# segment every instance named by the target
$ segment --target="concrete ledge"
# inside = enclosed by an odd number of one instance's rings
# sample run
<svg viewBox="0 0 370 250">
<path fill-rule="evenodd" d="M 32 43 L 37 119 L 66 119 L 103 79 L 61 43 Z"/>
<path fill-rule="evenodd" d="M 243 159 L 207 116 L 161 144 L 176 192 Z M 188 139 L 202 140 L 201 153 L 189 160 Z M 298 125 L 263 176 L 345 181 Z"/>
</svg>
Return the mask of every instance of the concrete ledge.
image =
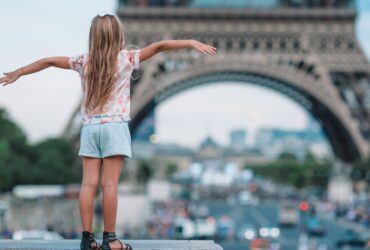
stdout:
<svg viewBox="0 0 370 250">
<path fill-rule="evenodd" d="M 172 249 L 181 250 L 222 250 L 222 247 L 211 240 L 121 240 L 130 244 L 131 244 L 134 250 L 146 250 L 151 249 L 156 250 L 160 250 L 164 249 L 168 250 Z M 42 250 L 64 249 L 65 250 L 79 250 L 80 240 L 62 240 L 58 241 L 36 240 L 0 240 L 0 249 L 13 249 L 11 250 L 19 249 Z M 98 239 L 98 243 L 102 241 Z"/>
</svg>

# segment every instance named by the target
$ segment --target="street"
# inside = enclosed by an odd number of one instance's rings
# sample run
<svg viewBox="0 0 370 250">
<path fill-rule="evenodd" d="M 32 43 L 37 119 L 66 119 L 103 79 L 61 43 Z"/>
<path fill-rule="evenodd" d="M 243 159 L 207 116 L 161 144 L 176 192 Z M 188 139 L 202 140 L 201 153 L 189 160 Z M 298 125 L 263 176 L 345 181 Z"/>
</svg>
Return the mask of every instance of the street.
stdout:
<svg viewBox="0 0 370 250">
<path fill-rule="evenodd" d="M 261 227 L 271 225 L 278 226 L 277 220 L 278 216 L 278 202 L 268 201 L 255 206 L 248 206 L 237 204 L 230 205 L 224 202 L 209 202 L 209 211 L 211 216 L 218 218 L 223 215 L 227 215 L 235 221 L 236 232 L 244 223 L 253 224 L 257 229 Z M 315 246 L 319 249 L 337 249 L 335 246 L 336 241 L 342 237 L 347 228 L 346 225 L 339 222 L 328 219 L 323 219 L 322 221 L 326 229 L 326 235 L 319 237 L 308 237 L 300 230 L 300 226 L 284 228 L 280 227 L 280 235 L 277 240 L 281 243 L 281 249 L 287 250 L 308 249 L 307 245 Z M 215 241 L 219 244 L 226 250 L 231 249 L 235 250 L 238 249 L 249 249 L 249 243 L 247 240 L 243 241 L 231 240 L 233 241 Z M 356 249 L 352 247 L 351 249 Z"/>
</svg>

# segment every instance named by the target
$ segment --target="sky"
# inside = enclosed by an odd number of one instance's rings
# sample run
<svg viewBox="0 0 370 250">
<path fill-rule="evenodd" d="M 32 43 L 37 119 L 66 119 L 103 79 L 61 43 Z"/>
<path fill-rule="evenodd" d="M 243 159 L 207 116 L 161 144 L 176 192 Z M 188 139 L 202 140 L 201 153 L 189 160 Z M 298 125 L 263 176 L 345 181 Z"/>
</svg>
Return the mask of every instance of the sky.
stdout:
<svg viewBox="0 0 370 250">
<path fill-rule="evenodd" d="M 307 123 L 308 115 L 301 107 L 283 95 L 268 89 L 249 84 L 230 83 L 203 86 L 184 91 L 162 103 L 156 109 L 156 126 L 158 136 L 161 142 L 175 142 L 188 146 L 197 146 L 205 136 L 210 135 L 222 144 L 228 143 L 228 136 L 231 129 L 248 129 L 250 143 L 255 132 L 260 127 L 278 127 L 290 129 L 303 129 Z M 53 56 L 71 56 L 76 55 L 87 50 L 87 39 L 91 20 L 94 16 L 102 11 L 115 14 L 116 6 L 116 0 L 67 0 L 60 1 L 40 0 L 0 0 L 0 7 L 1 11 L 0 20 L 1 39 L 0 46 L 0 72 L 7 72 L 44 57 Z M 31 143 L 35 143 L 46 138 L 59 136 L 65 127 L 75 107 L 79 105 L 80 95 L 80 81 L 77 72 L 50 68 L 37 74 L 25 76 L 15 83 L 4 87 L 0 86 L 0 107 L 4 107 L 8 112 L 10 117 L 17 122 L 27 135 Z M 359 0 L 357 3 L 359 12 L 356 27 L 356 32 L 361 44 L 369 59 L 370 53 L 370 29 L 365 25 L 370 23 L 370 0 Z"/>
</svg>

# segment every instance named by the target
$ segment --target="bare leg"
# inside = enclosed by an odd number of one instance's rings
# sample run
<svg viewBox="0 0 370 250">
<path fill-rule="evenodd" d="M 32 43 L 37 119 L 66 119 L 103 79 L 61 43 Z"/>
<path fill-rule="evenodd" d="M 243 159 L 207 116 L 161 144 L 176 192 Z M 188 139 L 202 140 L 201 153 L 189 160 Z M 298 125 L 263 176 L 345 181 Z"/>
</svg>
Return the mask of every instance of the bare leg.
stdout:
<svg viewBox="0 0 370 250">
<path fill-rule="evenodd" d="M 102 159 L 99 158 L 83 157 L 83 176 L 82 183 L 79 196 L 79 204 L 81 221 L 84 231 L 92 232 L 93 218 L 93 211 L 94 199 L 97 189 L 99 183 L 99 179 L 101 170 Z"/>
<path fill-rule="evenodd" d="M 103 166 L 101 183 L 102 187 L 103 195 L 103 209 L 104 227 L 104 231 L 111 232 L 115 232 L 116 228 L 116 220 L 118 200 L 117 189 L 119 179 L 123 166 L 124 160 L 123 156 L 115 155 L 103 159 Z M 109 244 L 111 248 L 120 248 L 120 245 L 118 241 L 114 241 Z"/>
</svg>

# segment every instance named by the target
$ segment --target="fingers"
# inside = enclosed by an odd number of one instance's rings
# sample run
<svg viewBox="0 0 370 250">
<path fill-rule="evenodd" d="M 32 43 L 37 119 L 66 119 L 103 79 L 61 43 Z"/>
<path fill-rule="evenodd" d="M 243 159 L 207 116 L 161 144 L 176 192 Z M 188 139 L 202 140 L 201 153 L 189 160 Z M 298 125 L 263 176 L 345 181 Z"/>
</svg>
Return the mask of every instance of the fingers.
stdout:
<svg viewBox="0 0 370 250">
<path fill-rule="evenodd" d="M 203 49 L 205 50 L 203 50 L 205 54 L 215 55 L 216 53 L 216 49 L 215 48 L 211 46 L 207 46 L 207 47 Z"/>
<path fill-rule="evenodd" d="M 216 54 L 216 50 L 212 47 L 209 47 L 207 50 L 209 53 L 213 55 Z"/>
<path fill-rule="evenodd" d="M 206 48 L 213 50 L 211 51 L 216 51 L 217 50 L 216 47 L 210 46 L 212 45 L 204 44 Z"/>
<path fill-rule="evenodd" d="M 218 50 L 214 47 L 210 45 L 206 45 L 213 50 L 217 51 L 215 50 Z"/>
<path fill-rule="evenodd" d="M 198 43 L 197 50 L 198 50 L 202 53 L 206 55 L 215 55 L 216 53 L 217 48 L 216 50 L 216 48 L 210 45 L 203 43 L 202 43 L 198 41 Z"/>
<path fill-rule="evenodd" d="M 213 55 L 216 53 L 212 52 L 208 51 L 210 50 L 204 50 L 200 52 L 204 53 L 202 54 L 209 55 Z"/>
<path fill-rule="evenodd" d="M 4 77 L 0 78 L 0 84 L 4 84 L 2 85 L 4 86 L 10 83 L 9 80 L 9 78 L 7 77 Z"/>
<path fill-rule="evenodd" d="M 17 80 L 18 76 L 17 78 L 13 73 L 15 72 L 6 72 L 2 74 L 6 75 L 5 76 L 0 78 L 0 85 L 6 86 L 7 85 L 12 83 Z"/>
<path fill-rule="evenodd" d="M 0 83 L 2 83 L 6 81 L 7 77 L 1 77 L 0 79 Z"/>
<path fill-rule="evenodd" d="M 206 49 L 207 53 L 212 54 L 212 55 L 216 54 L 216 48 L 212 46 L 208 45 L 207 44 L 205 51 Z"/>
</svg>

